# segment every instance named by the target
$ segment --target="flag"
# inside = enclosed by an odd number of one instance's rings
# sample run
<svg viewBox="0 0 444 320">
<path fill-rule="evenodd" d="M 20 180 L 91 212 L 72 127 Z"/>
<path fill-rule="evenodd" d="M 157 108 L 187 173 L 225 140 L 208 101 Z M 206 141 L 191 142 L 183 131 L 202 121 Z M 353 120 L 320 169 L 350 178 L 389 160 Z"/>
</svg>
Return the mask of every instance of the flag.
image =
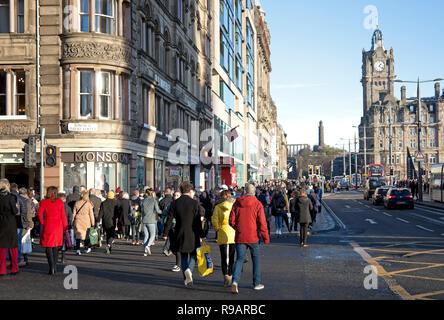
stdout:
<svg viewBox="0 0 444 320">
<path fill-rule="evenodd" d="M 239 127 L 236 127 L 231 130 L 223 134 L 228 137 L 229 142 L 232 142 L 238 138 L 238 134 L 236 130 Z"/>
</svg>

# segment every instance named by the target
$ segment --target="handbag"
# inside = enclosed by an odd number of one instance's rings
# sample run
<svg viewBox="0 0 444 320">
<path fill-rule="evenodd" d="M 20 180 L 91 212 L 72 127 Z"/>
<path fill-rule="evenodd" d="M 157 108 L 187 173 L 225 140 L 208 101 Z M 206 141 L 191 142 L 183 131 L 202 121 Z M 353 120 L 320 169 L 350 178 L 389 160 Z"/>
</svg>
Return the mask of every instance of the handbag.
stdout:
<svg viewBox="0 0 444 320">
<path fill-rule="evenodd" d="M 70 241 L 73 239 L 71 239 L 71 235 L 69 230 L 65 230 L 64 235 L 64 241 L 65 249 L 72 249 L 72 243 L 74 242 Z"/>
<path fill-rule="evenodd" d="M 21 240 L 21 253 L 24 254 L 28 254 L 32 252 L 32 244 L 30 235 L 30 231 L 27 231 L 23 236 Z"/>
<path fill-rule="evenodd" d="M 96 228 L 90 228 L 89 231 L 89 236 L 90 244 L 93 246 L 98 245 L 99 236 L 98 231 Z"/>
<path fill-rule="evenodd" d="M 211 250 L 209 246 L 207 245 L 205 241 L 203 241 L 201 247 L 197 249 L 197 253 L 198 269 L 200 276 L 203 277 L 207 276 L 213 272 L 214 266 L 210 256 Z"/>
</svg>

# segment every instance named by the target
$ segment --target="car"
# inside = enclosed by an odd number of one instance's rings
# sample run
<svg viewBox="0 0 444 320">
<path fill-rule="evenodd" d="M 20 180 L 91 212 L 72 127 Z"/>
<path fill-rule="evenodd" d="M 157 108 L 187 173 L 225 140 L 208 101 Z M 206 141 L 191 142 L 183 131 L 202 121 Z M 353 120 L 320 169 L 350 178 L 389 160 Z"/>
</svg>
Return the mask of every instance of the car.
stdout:
<svg viewBox="0 0 444 320">
<path fill-rule="evenodd" d="M 376 189 L 372 197 L 372 201 L 373 205 L 377 206 L 378 205 L 382 205 L 384 202 L 384 198 L 389 190 L 392 188 L 397 188 L 394 186 L 385 186 Z"/>
<path fill-rule="evenodd" d="M 407 189 L 403 188 L 391 188 L 387 193 L 387 194 L 384 199 L 384 208 L 389 209 L 390 209 L 398 207 L 405 207 L 410 209 L 414 209 L 414 202 L 412 193 Z"/>
<path fill-rule="evenodd" d="M 386 186 L 384 179 L 372 178 L 368 180 L 367 179 L 366 184 L 364 190 L 364 200 L 370 200 L 372 197 L 376 189 L 380 187 Z"/>
<path fill-rule="evenodd" d="M 339 182 L 337 189 L 338 187 L 338 190 L 345 190 L 349 191 L 349 185 L 346 181 L 343 181 Z"/>
</svg>

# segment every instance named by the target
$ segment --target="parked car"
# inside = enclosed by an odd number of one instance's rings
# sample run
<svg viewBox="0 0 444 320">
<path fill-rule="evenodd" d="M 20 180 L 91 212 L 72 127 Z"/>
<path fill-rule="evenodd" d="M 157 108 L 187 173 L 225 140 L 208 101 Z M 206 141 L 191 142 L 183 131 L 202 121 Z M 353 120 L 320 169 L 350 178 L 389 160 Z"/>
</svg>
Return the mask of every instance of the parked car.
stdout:
<svg viewBox="0 0 444 320">
<path fill-rule="evenodd" d="M 350 188 L 348 183 L 346 181 L 343 181 L 339 182 L 338 186 L 338 190 L 345 190 L 349 191 L 349 187 Z"/>
<path fill-rule="evenodd" d="M 403 188 L 391 188 L 387 193 L 387 194 L 384 199 L 384 208 L 389 209 L 399 207 L 405 207 L 410 209 L 414 209 L 414 202 L 412 193 L 407 189 Z"/>
<path fill-rule="evenodd" d="M 392 188 L 397 188 L 394 186 L 385 186 L 376 189 L 372 197 L 372 201 L 373 205 L 377 206 L 378 205 L 383 205 L 384 203 L 384 199 L 388 191 Z"/>
</svg>

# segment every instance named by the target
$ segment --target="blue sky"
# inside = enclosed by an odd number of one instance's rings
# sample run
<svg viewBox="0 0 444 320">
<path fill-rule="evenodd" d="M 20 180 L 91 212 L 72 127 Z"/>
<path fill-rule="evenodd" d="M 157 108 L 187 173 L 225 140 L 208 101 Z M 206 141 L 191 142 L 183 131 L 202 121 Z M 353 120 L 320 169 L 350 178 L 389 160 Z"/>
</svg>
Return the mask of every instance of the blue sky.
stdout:
<svg viewBox="0 0 444 320">
<path fill-rule="evenodd" d="M 370 0 L 327 0 L 313 1 L 291 0 L 260 0 L 271 34 L 271 50 L 272 60 L 271 91 L 278 108 L 278 120 L 283 126 L 288 136 L 288 143 L 307 143 L 315 146 L 318 141 L 318 124 L 321 119 L 324 123 L 326 144 L 332 146 L 341 143 L 341 138 L 352 138 L 356 130 L 351 126 L 358 126 L 363 112 L 361 76 L 362 62 L 362 49 L 370 50 L 373 31 L 364 28 L 364 22 L 368 15 L 363 10 L 370 5 L 377 7 L 379 24 L 383 33 L 386 49 L 394 48 L 395 70 L 398 79 L 407 80 L 444 78 L 444 44 L 443 40 L 444 22 L 444 2 L 436 0 L 392 0 L 388 1 Z M 422 96 L 430 96 L 434 95 L 434 84 L 430 83 L 422 85 Z M 416 96 L 416 85 L 407 85 L 407 97 Z M 400 98 L 400 85 L 396 85 L 395 96 Z M 440 88 L 444 88 L 443 81 Z"/>
</svg>

